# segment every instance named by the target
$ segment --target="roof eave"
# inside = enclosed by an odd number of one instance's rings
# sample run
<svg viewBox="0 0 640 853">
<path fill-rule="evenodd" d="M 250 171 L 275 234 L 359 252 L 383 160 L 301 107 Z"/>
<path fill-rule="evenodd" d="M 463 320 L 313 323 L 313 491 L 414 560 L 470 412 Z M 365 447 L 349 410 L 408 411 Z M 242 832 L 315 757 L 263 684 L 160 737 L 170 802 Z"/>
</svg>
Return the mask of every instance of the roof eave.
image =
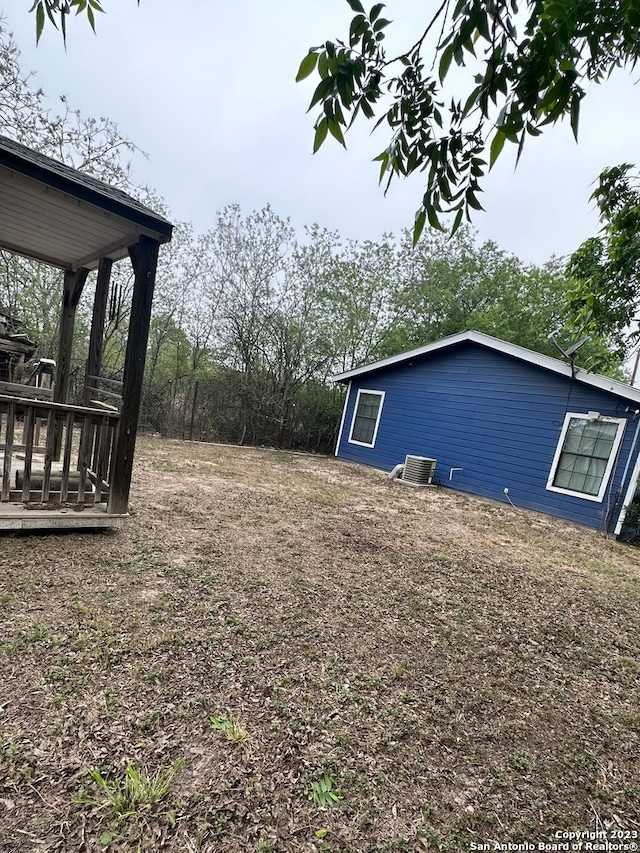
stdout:
<svg viewBox="0 0 640 853">
<path fill-rule="evenodd" d="M 333 382 L 346 382 L 354 378 L 381 370 L 433 352 L 443 350 L 460 343 L 473 342 L 567 377 L 573 377 L 584 383 L 640 404 L 640 390 L 604 376 L 592 373 L 577 367 L 572 371 L 571 365 L 554 358 L 473 330 L 468 330 L 442 339 L 423 346 L 332 377 Z"/>
<path fill-rule="evenodd" d="M 150 211 L 147 213 L 135 206 L 130 206 L 125 203 L 88 186 L 75 182 L 70 178 L 44 166 L 27 160 L 12 152 L 5 149 L 2 153 L 2 165 L 24 176 L 49 186 L 66 194 L 130 221 L 144 229 L 155 239 L 162 243 L 171 241 L 173 225 L 162 217 L 155 215 Z"/>
</svg>

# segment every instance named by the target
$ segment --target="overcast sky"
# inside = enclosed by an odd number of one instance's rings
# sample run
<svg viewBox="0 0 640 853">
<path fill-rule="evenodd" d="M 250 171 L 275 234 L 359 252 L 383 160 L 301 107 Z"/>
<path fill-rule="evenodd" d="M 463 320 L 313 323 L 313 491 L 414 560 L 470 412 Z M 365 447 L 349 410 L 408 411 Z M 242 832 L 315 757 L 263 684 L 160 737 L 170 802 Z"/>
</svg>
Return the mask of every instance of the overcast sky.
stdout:
<svg viewBox="0 0 640 853">
<path fill-rule="evenodd" d="M 370 239 L 411 226 L 421 194 L 420 178 L 396 183 L 385 198 L 377 182 L 378 167 L 370 161 L 386 144 L 382 131 L 370 136 L 368 128 L 350 136 L 346 152 L 330 140 L 312 157 L 313 119 L 306 111 L 314 83 L 294 83 L 299 62 L 311 45 L 346 35 L 352 12 L 343 0 L 246 0 L 240 4 L 207 0 L 140 0 L 105 0 L 106 15 L 99 16 L 97 38 L 84 19 L 70 22 L 66 55 L 60 36 L 49 26 L 36 49 L 34 16 L 27 13 L 29 3 L 4 0 L 3 17 L 21 52 L 21 68 L 36 73 L 35 81 L 51 96 L 67 94 L 70 105 L 89 115 L 108 117 L 149 156 L 135 161 L 135 180 L 154 188 L 166 201 L 175 220 L 190 221 L 199 232 L 213 226 L 216 212 L 229 203 L 239 203 L 246 214 L 267 204 L 297 227 L 314 223 L 339 231 L 344 238 Z M 633 76 L 624 73 L 590 92 L 581 109 L 580 145 L 576 145 L 567 124 L 550 129 L 540 139 L 531 139 L 515 172 L 513 154 L 507 148 L 486 184 L 482 199 L 487 213 L 478 213 L 474 222 L 482 239 L 492 239 L 527 262 L 542 263 L 554 254 L 567 255 L 598 229 L 597 216 L 588 200 L 594 179 L 604 166 L 640 161 L 640 90 Z M 425 0 L 388 0 L 386 15 L 396 22 L 389 32 L 397 46 L 409 44 L 425 20 Z"/>
</svg>

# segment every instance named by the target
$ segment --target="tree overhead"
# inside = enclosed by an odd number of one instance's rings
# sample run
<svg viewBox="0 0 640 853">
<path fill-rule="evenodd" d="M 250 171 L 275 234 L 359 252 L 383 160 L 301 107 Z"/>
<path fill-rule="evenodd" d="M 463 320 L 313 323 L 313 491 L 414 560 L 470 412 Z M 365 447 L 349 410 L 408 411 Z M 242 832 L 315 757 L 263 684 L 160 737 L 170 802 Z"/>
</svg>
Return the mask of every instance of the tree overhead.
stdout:
<svg viewBox="0 0 640 853">
<path fill-rule="evenodd" d="M 191 434 L 207 439 L 326 450 L 333 448 L 343 398 L 328 380 L 329 376 L 471 327 L 541 352 L 556 354 L 546 337 L 561 322 L 567 284 L 563 268 L 555 261 L 541 268 L 526 266 L 491 243 L 478 244 L 472 231 L 463 226 L 453 239 L 431 230 L 414 250 L 410 234 L 386 235 L 381 242 L 341 240 L 339 234 L 313 226 L 300 240 L 289 224 L 268 207 L 245 217 L 236 205 L 221 211 L 209 231 L 199 235 L 183 223 L 160 255 L 144 384 L 143 422 L 154 431 L 183 436 Z M 136 146 L 122 137 L 112 122 L 84 117 L 64 104 L 51 106 L 45 96 L 19 68 L 17 49 L 0 26 L 0 131 L 137 195 L 128 166 Z M 0 303 L 24 321 L 25 330 L 41 344 L 41 355 L 53 356 L 60 292 L 59 274 L 31 261 L 0 253 Z M 109 316 L 106 332 L 104 366 L 107 378 L 121 378 L 131 272 L 114 266 Z M 607 340 L 596 335 L 580 352 L 580 364 L 616 375 L 621 363 L 607 351 Z M 89 323 L 91 282 L 80 303 L 77 323 Z M 72 357 L 80 384 L 86 353 L 80 345 Z"/>
<path fill-rule="evenodd" d="M 519 159 L 527 136 L 539 136 L 545 126 L 568 117 L 577 140 L 580 108 L 588 83 L 601 83 L 616 67 L 632 67 L 640 56 L 640 3 L 636 0 L 526 0 L 519 11 L 517 0 L 442 0 L 432 17 L 424 22 L 417 40 L 397 55 L 389 56 L 385 42 L 390 21 L 384 16 L 385 4 L 377 3 L 367 12 L 359 0 L 346 0 L 354 13 L 347 37 L 311 48 L 299 67 L 297 81 L 316 73 L 320 78 L 309 107 L 321 107 L 315 125 L 314 153 L 330 134 L 344 146 L 344 134 L 359 116 L 387 126 L 391 138 L 379 157 L 381 182 L 420 171 L 426 174 L 425 192 L 415 217 L 414 242 L 418 240 L 427 220 L 434 227 L 443 228 L 442 214 L 453 214 L 452 231 L 456 231 L 465 216 L 470 220 L 472 210 L 480 210 L 481 183 L 508 141 L 516 145 Z M 468 67 L 468 82 L 462 94 L 446 90 L 454 66 Z"/>
<path fill-rule="evenodd" d="M 94 33 L 96 26 L 96 13 L 105 12 L 99 0 L 34 0 L 30 10 L 36 14 L 36 38 L 38 42 L 44 29 L 45 23 L 49 20 L 56 29 L 60 29 L 64 40 L 66 43 L 66 33 L 67 19 L 71 14 L 79 15 L 84 13 Z M 139 6 L 140 0 L 137 0 Z"/>
<path fill-rule="evenodd" d="M 569 293 L 568 305 L 575 330 L 609 338 L 619 357 L 624 357 L 629 344 L 629 327 L 637 323 L 640 306 L 640 175 L 633 173 L 631 164 L 624 165 L 603 170 L 591 198 L 596 201 L 600 211 L 601 230 L 599 236 L 586 240 L 571 257 L 567 269 L 568 274 L 573 280 L 573 286 Z M 637 341 L 639 334 L 638 328 L 631 334 L 631 341 Z"/>
<path fill-rule="evenodd" d="M 507 341 L 558 358 L 558 351 L 549 338 L 549 332 L 563 327 L 568 280 L 562 260 L 553 258 L 541 267 L 522 263 L 518 258 L 502 250 L 492 240 L 479 243 L 471 227 L 463 226 L 452 239 L 435 231 L 428 231 L 413 249 L 407 232 L 396 258 L 397 280 L 391 300 L 389 329 L 381 344 L 379 356 L 384 357 L 469 329 L 489 334 Z M 609 351 L 607 337 L 594 333 L 587 345 L 581 348 L 578 360 L 581 367 L 621 378 L 620 359 Z"/>
</svg>

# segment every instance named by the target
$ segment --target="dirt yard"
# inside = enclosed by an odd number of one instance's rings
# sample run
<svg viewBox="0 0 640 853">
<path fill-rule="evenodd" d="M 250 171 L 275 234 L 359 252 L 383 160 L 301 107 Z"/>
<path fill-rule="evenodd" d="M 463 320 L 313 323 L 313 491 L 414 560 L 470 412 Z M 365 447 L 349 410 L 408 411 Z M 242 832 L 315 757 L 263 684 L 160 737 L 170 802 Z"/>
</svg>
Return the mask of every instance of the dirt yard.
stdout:
<svg viewBox="0 0 640 853">
<path fill-rule="evenodd" d="M 469 851 L 484 843 L 558 842 L 556 832 L 597 830 L 638 839 L 640 822 L 640 551 L 550 518 L 435 488 L 419 490 L 392 483 L 375 471 L 318 456 L 147 439 L 140 439 L 129 523 L 120 533 L 0 537 L 0 851 L 16 851 L 310 851 Z"/>
</svg>

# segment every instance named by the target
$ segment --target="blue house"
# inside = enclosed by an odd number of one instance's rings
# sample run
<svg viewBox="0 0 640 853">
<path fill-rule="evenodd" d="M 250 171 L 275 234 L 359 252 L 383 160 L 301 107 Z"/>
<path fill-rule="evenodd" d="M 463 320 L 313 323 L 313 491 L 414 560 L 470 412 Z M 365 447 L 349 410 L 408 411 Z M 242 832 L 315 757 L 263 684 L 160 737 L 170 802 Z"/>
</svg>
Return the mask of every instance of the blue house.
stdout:
<svg viewBox="0 0 640 853">
<path fill-rule="evenodd" d="M 390 471 L 410 454 L 436 460 L 433 483 L 537 510 L 619 535 L 629 503 L 634 497 L 640 472 L 640 390 L 552 358 L 474 331 L 467 331 L 334 377 L 334 382 L 349 383 L 336 448 L 337 457 Z"/>
</svg>

